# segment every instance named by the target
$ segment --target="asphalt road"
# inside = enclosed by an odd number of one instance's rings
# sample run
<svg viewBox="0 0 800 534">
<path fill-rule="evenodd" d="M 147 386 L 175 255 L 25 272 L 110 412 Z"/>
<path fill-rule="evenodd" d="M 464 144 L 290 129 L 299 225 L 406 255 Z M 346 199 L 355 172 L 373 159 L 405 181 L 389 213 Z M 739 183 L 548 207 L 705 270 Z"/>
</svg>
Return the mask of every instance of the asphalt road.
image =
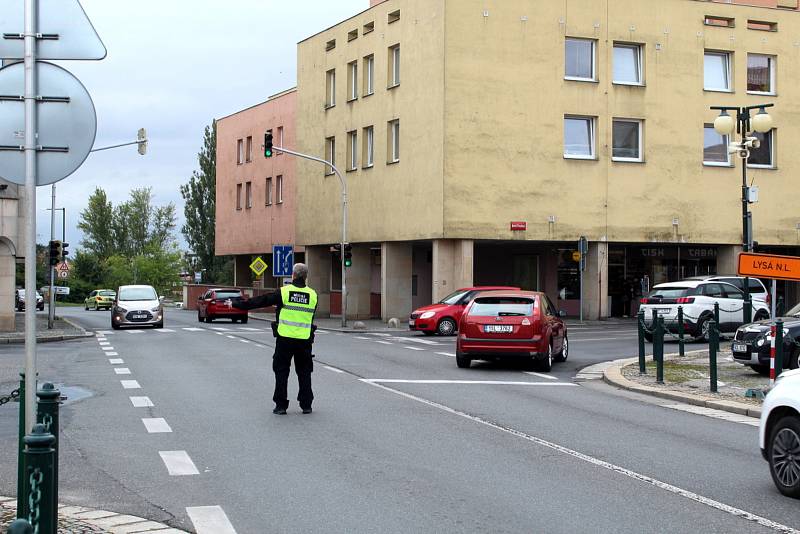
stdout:
<svg viewBox="0 0 800 534">
<path fill-rule="evenodd" d="M 40 377 L 85 390 L 90 395 L 63 407 L 61 498 L 64 502 L 144 516 L 199 533 L 334 532 L 768 532 L 800 530 L 800 506 L 776 492 L 757 447 L 757 426 L 705 417 L 617 391 L 595 381 L 575 382 L 576 371 L 587 364 L 636 354 L 634 324 L 571 329 L 571 358 L 546 375 L 519 364 L 474 363 L 471 369 L 456 368 L 453 339 L 429 338 L 405 332 L 387 335 L 319 333 L 315 347 L 314 414 L 302 416 L 294 399 L 297 381 L 291 376 L 289 416 L 272 416 L 271 332 L 265 322 L 199 324 L 191 311 L 168 310 L 165 330 L 110 331 L 108 312 L 65 311 L 99 334 L 96 339 L 40 346 Z M 0 409 L 0 494 L 15 494 L 16 415 L 7 406 Z M 23 361 L 23 347 L 0 347 L 0 362 Z M 124 389 L 121 380 L 136 380 L 139 389 Z"/>
</svg>

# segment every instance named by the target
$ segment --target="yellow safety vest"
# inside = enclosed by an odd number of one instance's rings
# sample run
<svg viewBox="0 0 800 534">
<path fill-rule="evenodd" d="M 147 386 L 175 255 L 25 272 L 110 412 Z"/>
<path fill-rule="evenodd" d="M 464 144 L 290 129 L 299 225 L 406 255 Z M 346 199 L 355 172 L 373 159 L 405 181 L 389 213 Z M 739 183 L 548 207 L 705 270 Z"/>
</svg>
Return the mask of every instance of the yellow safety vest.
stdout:
<svg viewBox="0 0 800 534">
<path fill-rule="evenodd" d="M 317 293 L 309 287 L 300 288 L 293 285 L 288 285 L 281 288 L 282 305 L 278 319 L 278 335 L 282 337 L 305 340 L 310 339 L 312 331 L 312 323 L 317 304 Z"/>
</svg>

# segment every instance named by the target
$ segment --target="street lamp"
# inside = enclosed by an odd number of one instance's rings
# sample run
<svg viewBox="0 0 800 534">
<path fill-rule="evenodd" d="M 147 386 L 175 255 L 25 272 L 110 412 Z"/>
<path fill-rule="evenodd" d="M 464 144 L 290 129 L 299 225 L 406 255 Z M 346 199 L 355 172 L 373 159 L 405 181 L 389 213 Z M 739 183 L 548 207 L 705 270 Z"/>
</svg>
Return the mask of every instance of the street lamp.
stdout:
<svg viewBox="0 0 800 534">
<path fill-rule="evenodd" d="M 763 133 L 769 132 L 772 128 L 773 123 L 772 118 L 766 111 L 766 107 L 771 107 L 775 104 L 761 104 L 759 105 L 742 107 L 714 106 L 710 108 L 721 112 L 714 122 L 715 131 L 722 136 L 732 137 L 734 130 L 741 135 L 741 142 L 733 142 L 728 145 L 728 152 L 737 154 L 742 160 L 742 243 L 744 252 L 752 252 L 753 246 L 752 219 L 748 207 L 749 188 L 747 184 L 747 161 L 750 155 L 750 148 L 759 149 L 760 143 L 758 138 L 750 134 L 754 132 Z M 749 278 L 745 276 L 744 287 L 745 298 L 744 309 L 744 322 L 749 323 L 752 319 L 752 307 L 750 299 Z M 735 111 L 735 118 L 728 113 L 728 111 Z M 759 110 L 755 115 L 751 116 L 752 110 Z"/>
</svg>

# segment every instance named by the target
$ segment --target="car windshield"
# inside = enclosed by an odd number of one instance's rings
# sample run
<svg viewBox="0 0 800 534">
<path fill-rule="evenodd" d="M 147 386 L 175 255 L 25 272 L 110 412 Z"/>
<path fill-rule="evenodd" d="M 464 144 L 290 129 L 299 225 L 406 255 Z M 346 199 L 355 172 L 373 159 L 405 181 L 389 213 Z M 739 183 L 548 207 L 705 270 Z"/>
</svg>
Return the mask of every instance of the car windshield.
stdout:
<svg viewBox="0 0 800 534">
<path fill-rule="evenodd" d="M 800 317 L 800 303 L 796 305 L 786 313 L 787 316 L 791 316 Z"/>
<path fill-rule="evenodd" d="M 667 287 L 655 288 L 648 294 L 648 298 L 673 299 L 683 297 L 692 294 L 692 288 L 668 286 Z"/>
<path fill-rule="evenodd" d="M 485 297 L 476 300 L 470 310 L 469 316 L 530 316 L 533 312 L 535 301 L 529 298 L 519 297 Z"/>
<path fill-rule="evenodd" d="M 119 300 L 124 301 L 145 301 L 158 300 L 155 290 L 151 287 L 140 287 L 138 288 L 124 288 L 120 290 Z"/>
<path fill-rule="evenodd" d="M 215 291 L 215 295 L 217 299 L 240 298 L 241 296 L 241 292 L 237 290 L 230 290 L 226 291 Z"/>
<path fill-rule="evenodd" d="M 440 301 L 440 303 L 449 305 L 456 304 L 462 297 L 469 292 L 466 290 L 459 290 L 449 295 Z"/>
<path fill-rule="evenodd" d="M 101 291 L 100 290 L 99 295 L 104 296 L 108 296 L 112 297 L 116 296 L 116 293 L 113 291 L 108 290 L 110 291 Z"/>
</svg>

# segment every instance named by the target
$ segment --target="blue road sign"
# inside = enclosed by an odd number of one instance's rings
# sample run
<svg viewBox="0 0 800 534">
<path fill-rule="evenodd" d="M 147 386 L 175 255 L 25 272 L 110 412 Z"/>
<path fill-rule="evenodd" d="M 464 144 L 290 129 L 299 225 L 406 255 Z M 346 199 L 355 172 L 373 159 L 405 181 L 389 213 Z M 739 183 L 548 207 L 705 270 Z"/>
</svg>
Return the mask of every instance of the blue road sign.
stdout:
<svg viewBox="0 0 800 534">
<path fill-rule="evenodd" d="M 293 247 L 290 245 L 273 245 L 273 273 L 273 277 L 290 277 L 292 274 L 292 270 L 294 262 L 293 253 Z"/>
</svg>

